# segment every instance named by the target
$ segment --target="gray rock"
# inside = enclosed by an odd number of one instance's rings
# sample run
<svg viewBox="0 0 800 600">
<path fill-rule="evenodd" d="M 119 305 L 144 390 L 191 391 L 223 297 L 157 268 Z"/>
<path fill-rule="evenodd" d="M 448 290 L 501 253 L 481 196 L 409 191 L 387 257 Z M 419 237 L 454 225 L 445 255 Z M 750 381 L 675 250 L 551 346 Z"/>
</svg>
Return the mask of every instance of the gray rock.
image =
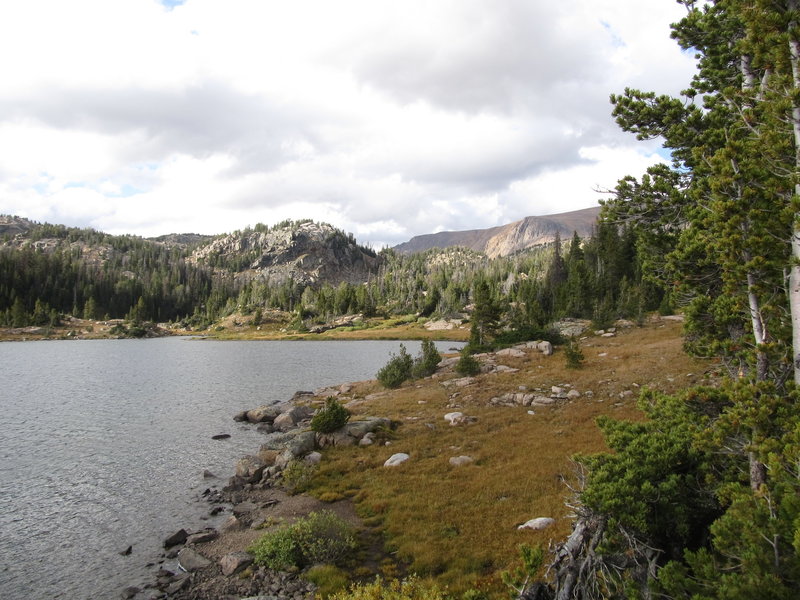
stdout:
<svg viewBox="0 0 800 600">
<path fill-rule="evenodd" d="M 173 582 L 167 587 L 166 592 L 168 596 L 174 595 L 188 585 L 189 581 L 189 577 L 181 577 Z"/>
<path fill-rule="evenodd" d="M 385 467 L 392 467 L 397 466 L 405 462 L 410 459 L 409 455 L 405 453 L 396 453 L 386 460 L 384 464 Z"/>
<path fill-rule="evenodd" d="M 259 423 L 255 430 L 261 433 L 267 434 L 274 433 L 275 429 L 272 423 L 267 422 Z"/>
<path fill-rule="evenodd" d="M 298 432 L 289 439 L 286 445 L 286 451 L 294 458 L 300 458 L 313 451 L 316 447 L 316 434 L 312 431 L 304 431 L 302 432 Z"/>
<path fill-rule="evenodd" d="M 133 598 L 141 591 L 138 587 L 134 586 L 130 586 L 123 589 L 121 593 L 121 597 L 126 600 L 129 600 Z"/>
<path fill-rule="evenodd" d="M 181 529 L 167 537 L 163 542 L 164 548 L 169 548 L 173 546 L 185 543 L 188 536 L 188 533 L 183 529 Z"/>
<path fill-rule="evenodd" d="M 511 347 L 513 348 L 507 348 L 497 351 L 495 355 L 499 356 L 515 358 L 523 358 L 527 355 L 525 352 L 519 349 Z"/>
<path fill-rule="evenodd" d="M 452 457 L 449 459 L 449 463 L 451 466 L 458 467 L 470 464 L 475 461 L 472 457 L 464 455 L 460 456 Z"/>
<path fill-rule="evenodd" d="M 245 552 L 233 552 L 222 557 L 220 561 L 220 565 L 223 575 L 230 576 L 242 571 L 253 563 L 253 557 L 249 554 Z"/>
<path fill-rule="evenodd" d="M 262 460 L 255 456 L 249 455 L 241 458 L 236 465 L 236 476 L 248 483 L 253 483 L 257 482 L 261 479 L 263 472 L 267 465 Z"/>
<path fill-rule="evenodd" d="M 348 435 L 358 440 L 364 437 L 367 433 L 374 432 L 381 428 L 391 428 L 391 422 L 388 418 L 372 417 L 366 417 L 360 420 L 348 422 L 343 428 Z"/>
<path fill-rule="evenodd" d="M 252 423 L 271 422 L 279 415 L 282 413 L 286 405 L 262 405 L 262 406 L 246 411 L 246 420 Z"/>
<path fill-rule="evenodd" d="M 516 529 L 521 530 L 527 529 L 531 530 L 540 530 L 545 529 L 554 525 L 555 521 L 554 519 L 547 517 L 541 517 L 532 519 L 521 525 Z"/>
<path fill-rule="evenodd" d="M 201 531 L 189 535 L 186 541 L 187 544 L 196 544 L 207 543 L 214 540 L 218 537 L 218 532 L 214 529 L 209 529 Z"/>
<path fill-rule="evenodd" d="M 244 525 L 236 516 L 232 515 L 221 525 L 220 529 L 225 532 L 234 531 L 240 530 L 244 528 Z"/>
<path fill-rule="evenodd" d="M 322 454 L 315 451 L 308 454 L 304 457 L 304 461 L 313 464 L 319 464 L 322 459 Z"/>
<path fill-rule="evenodd" d="M 248 411 L 241 411 L 234 416 L 233 419 L 236 422 L 244 422 L 248 420 L 248 419 L 247 415 Z"/>
<path fill-rule="evenodd" d="M 302 421 L 309 418 L 313 413 L 311 408 L 303 406 L 295 406 L 283 412 L 274 418 L 273 425 L 276 429 L 282 430 L 286 430 L 290 429 Z"/>
<path fill-rule="evenodd" d="M 212 564 L 212 562 L 191 548 L 183 548 L 178 554 L 178 564 L 185 571 L 190 572 L 206 568 Z"/>
</svg>

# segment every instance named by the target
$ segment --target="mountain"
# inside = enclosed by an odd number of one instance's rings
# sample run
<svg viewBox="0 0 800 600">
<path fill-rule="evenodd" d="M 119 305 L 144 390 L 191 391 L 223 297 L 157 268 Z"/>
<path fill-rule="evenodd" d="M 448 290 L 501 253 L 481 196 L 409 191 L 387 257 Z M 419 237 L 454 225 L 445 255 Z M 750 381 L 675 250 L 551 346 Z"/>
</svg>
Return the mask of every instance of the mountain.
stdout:
<svg viewBox="0 0 800 600">
<path fill-rule="evenodd" d="M 196 264 L 227 270 L 247 279 L 259 279 L 271 284 L 281 284 L 291 280 L 297 283 L 307 285 L 327 282 L 335 285 L 342 282 L 362 283 L 377 271 L 380 261 L 375 252 L 368 248 L 357 244 L 353 236 L 325 223 L 307 221 L 286 221 L 271 228 L 261 225 L 219 237 L 209 243 L 194 250 L 187 260 Z"/>
<path fill-rule="evenodd" d="M 484 229 L 461 231 L 448 231 L 417 236 L 406 242 L 394 247 L 395 251 L 402 253 L 413 253 L 435 248 L 462 246 L 485 254 L 491 258 L 507 256 L 534 247 L 553 242 L 558 232 L 562 240 L 569 239 L 576 231 L 581 238 L 590 237 L 600 211 L 600 206 L 576 211 L 544 216 L 533 216 L 505 225 Z"/>
</svg>

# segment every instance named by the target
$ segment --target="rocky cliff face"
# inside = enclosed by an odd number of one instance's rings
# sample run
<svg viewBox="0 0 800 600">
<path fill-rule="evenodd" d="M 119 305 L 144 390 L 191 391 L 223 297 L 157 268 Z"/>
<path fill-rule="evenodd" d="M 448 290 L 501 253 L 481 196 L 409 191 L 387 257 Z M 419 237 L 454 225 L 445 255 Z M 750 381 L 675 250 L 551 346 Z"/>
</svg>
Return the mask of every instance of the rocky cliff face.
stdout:
<svg viewBox="0 0 800 600">
<path fill-rule="evenodd" d="M 337 284 L 343 281 L 353 283 L 364 282 L 370 274 L 377 271 L 379 260 L 375 253 L 358 245 L 353 237 L 327 224 L 308 222 L 294 222 L 273 229 L 247 230 L 223 236 L 194 251 L 189 261 L 229 270 L 252 279 L 262 279 L 271 284 L 279 284 L 289 280 L 304 284 L 328 283 Z"/>
<path fill-rule="evenodd" d="M 600 211 L 599 206 L 587 209 L 540 217 L 529 217 L 510 224 L 487 229 L 453 232 L 443 232 L 414 237 L 409 241 L 394 247 L 397 252 L 412 253 L 438 247 L 463 246 L 485 254 L 491 258 L 505 256 L 554 241 L 557 233 L 565 240 L 569 239 L 576 230 L 580 237 L 590 237 Z"/>
</svg>

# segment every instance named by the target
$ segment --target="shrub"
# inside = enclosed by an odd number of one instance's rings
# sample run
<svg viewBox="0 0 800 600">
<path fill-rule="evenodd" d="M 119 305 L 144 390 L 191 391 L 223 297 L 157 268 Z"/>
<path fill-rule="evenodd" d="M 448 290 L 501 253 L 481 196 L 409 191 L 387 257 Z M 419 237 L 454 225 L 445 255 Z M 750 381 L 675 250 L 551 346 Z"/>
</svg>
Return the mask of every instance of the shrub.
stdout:
<svg viewBox="0 0 800 600">
<path fill-rule="evenodd" d="M 330 511 L 314 512 L 290 525 L 286 525 L 264 535 L 247 549 L 254 557 L 256 563 L 272 569 L 283 570 L 293 567 L 299 568 L 311 564 L 335 564 L 341 561 L 357 547 L 354 528 Z"/>
<path fill-rule="evenodd" d="M 397 388 L 405 381 L 410 378 L 413 365 L 413 361 L 403 344 L 401 344 L 399 354 L 395 355 L 393 353 L 388 363 L 378 371 L 377 376 L 378 381 L 385 387 L 390 388 Z"/>
<path fill-rule="evenodd" d="M 297 460 L 293 460 L 283 470 L 281 474 L 283 484 L 287 492 L 291 495 L 297 494 L 305 491 L 308 489 L 312 479 L 318 470 L 318 466 L 308 462 Z"/>
<path fill-rule="evenodd" d="M 578 340 L 573 336 L 564 347 L 564 351 L 567 368 L 575 369 L 583 366 L 584 356 L 581 350 Z"/>
<path fill-rule="evenodd" d="M 299 545 L 292 530 L 292 526 L 284 526 L 272 532 L 267 533 L 251 545 L 248 550 L 254 557 L 255 562 L 276 570 L 283 570 L 300 565 L 302 561 L 302 553 Z"/>
<path fill-rule="evenodd" d="M 350 417 L 350 413 L 343 407 L 339 401 L 332 397 L 328 397 L 324 407 L 319 410 L 313 417 L 310 424 L 312 430 L 321 433 L 330 433 L 339 429 L 347 423 Z"/>
<path fill-rule="evenodd" d="M 466 376 L 472 376 L 477 375 L 480 371 L 480 362 L 472 356 L 466 346 L 461 352 L 461 356 L 455 367 L 455 371 L 460 374 Z"/>
<path fill-rule="evenodd" d="M 437 367 L 441 360 L 441 356 L 435 346 L 434 342 L 430 340 L 422 340 L 420 353 L 415 360 L 412 369 L 412 376 L 415 378 L 421 378 L 426 377 L 435 373 Z"/>
<path fill-rule="evenodd" d="M 337 593 L 330 598 L 334 600 L 445 600 L 446 596 L 434 583 L 424 582 L 414 575 L 401 581 L 396 579 L 386 582 L 379 577 L 372 583 L 354 585 L 349 591 Z"/>
</svg>

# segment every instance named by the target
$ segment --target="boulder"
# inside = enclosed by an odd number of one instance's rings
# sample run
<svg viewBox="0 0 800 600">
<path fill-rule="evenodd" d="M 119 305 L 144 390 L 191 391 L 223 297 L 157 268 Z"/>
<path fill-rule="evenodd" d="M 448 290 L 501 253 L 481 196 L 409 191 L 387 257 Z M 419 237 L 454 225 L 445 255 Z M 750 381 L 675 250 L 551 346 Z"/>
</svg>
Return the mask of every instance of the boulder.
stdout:
<svg viewBox="0 0 800 600">
<path fill-rule="evenodd" d="M 386 460 L 384 464 L 385 467 L 392 467 L 397 466 L 409 460 L 410 456 L 405 453 L 396 453 Z"/>
<path fill-rule="evenodd" d="M 391 428 L 391 422 L 388 418 L 372 417 L 367 417 L 362 420 L 348 422 L 344 427 L 345 432 L 350 436 L 358 440 L 362 439 L 367 433 L 375 432 L 377 430 L 381 428 Z"/>
<path fill-rule="evenodd" d="M 523 358 L 527 355 L 525 352 L 519 349 L 511 347 L 513 348 L 507 348 L 497 351 L 495 355 L 499 356 L 515 358 Z"/>
<path fill-rule="evenodd" d="M 554 525 L 555 521 L 553 518 L 545 517 L 538 517 L 530 520 L 523 524 L 518 526 L 517 530 L 540 530 L 545 529 Z"/>
<path fill-rule="evenodd" d="M 312 431 L 304 431 L 302 432 L 298 432 L 288 440 L 288 442 L 285 447 L 285 451 L 293 458 L 300 458 L 308 454 L 314 450 L 316 446 L 316 434 Z"/>
<path fill-rule="evenodd" d="M 475 461 L 472 457 L 464 455 L 460 456 L 456 456 L 449 459 L 449 463 L 451 466 L 458 467 L 470 464 Z"/>
<path fill-rule="evenodd" d="M 548 397 L 542 396 L 535 396 L 531 402 L 531 406 L 541 406 L 554 404 L 556 401 L 556 399 Z"/>
<path fill-rule="evenodd" d="M 549 356 L 553 354 L 553 347 L 550 341 L 542 341 L 537 343 L 536 347 L 540 352 L 546 356 Z"/>
<path fill-rule="evenodd" d="M 303 460 L 310 464 L 315 464 L 315 465 L 320 463 L 322 459 L 322 453 L 315 451 L 306 455 Z"/>
<path fill-rule="evenodd" d="M 449 422 L 450 426 L 455 426 L 464 422 L 465 418 L 464 414 L 460 412 L 451 412 L 444 415 L 444 419 Z"/>
<path fill-rule="evenodd" d="M 300 422 L 311 417 L 313 411 L 309 407 L 301 406 L 295 406 L 283 412 L 274 418 L 273 425 L 276 429 L 283 430 L 287 430 L 292 428 Z"/>
<path fill-rule="evenodd" d="M 236 516 L 232 515 L 221 525 L 220 529 L 225 532 L 236 531 L 244 528 L 244 525 Z"/>
<path fill-rule="evenodd" d="M 207 543 L 214 540 L 218 537 L 218 532 L 214 529 L 206 529 L 189 535 L 186 541 L 187 544 L 194 544 Z"/>
<path fill-rule="evenodd" d="M 247 411 L 246 416 L 247 421 L 252 423 L 271 422 L 282 413 L 285 406 L 273 405 L 263 405 L 261 406 Z"/>
<path fill-rule="evenodd" d="M 577 390 L 573 389 L 568 392 L 567 393 L 567 398 L 571 399 L 575 399 L 581 397 L 581 393 Z"/>
<path fill-rule="evenodd" d="M 249 483 L 254 483 L 259 481 L 267 465 L 259 458 L 257 456 L 247 455 L 239 460 L 236 465 L 236 476 Z"/>
<path fill-rule="evenodd" d="M 176 545 L 183 544 L 187 540 L 188 534 L 184 529 L 181 529 L 167 537 L 163 542 L 164 548 L 169 548 Z"/>
<path fill-rule="evenodd" d="M 374 432 L 369 432 L 363 436 L 359 442 L 359 446 L 365 447 L 374 444 Z"/>
<path fill-rule="evenodd" d="M 185 571 L 190 572 L 203 569 L 208 567 L 213 563 L 212 562 L 191 548 L 183 548 L 178 554 L 178 564 Z"/>
<path fill-rule="evenodd" d="M 254 559 L 251 555 L 246 552 L 235 552 L 224 555 L 220 560 L 220 565 L 223 575 L 230 576 L 242 571 L 252 564 Z"/>
</svg>

